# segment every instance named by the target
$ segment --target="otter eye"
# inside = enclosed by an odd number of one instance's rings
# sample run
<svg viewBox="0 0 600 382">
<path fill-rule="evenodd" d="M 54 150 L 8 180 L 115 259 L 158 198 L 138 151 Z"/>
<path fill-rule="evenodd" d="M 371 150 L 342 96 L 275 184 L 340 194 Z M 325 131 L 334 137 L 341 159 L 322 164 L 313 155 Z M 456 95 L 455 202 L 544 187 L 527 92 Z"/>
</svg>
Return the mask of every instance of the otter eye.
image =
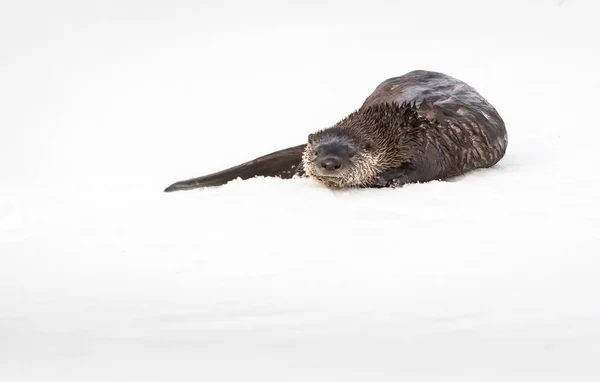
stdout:
<svg viewBox="0 0 600 382">
<path fill-rule="evenodd" d="M 353 158 L 355 154 L 353 151 L 351 151 L 348 153 L 348 157 L 350 158 Z"/>
<path fill-rule="evenodd" d="M 371 151 L 372 147 L 373 146 L 369 143 L 366 143 L 364 146 L 364 150 L 367 151 Z"/>
</svg>

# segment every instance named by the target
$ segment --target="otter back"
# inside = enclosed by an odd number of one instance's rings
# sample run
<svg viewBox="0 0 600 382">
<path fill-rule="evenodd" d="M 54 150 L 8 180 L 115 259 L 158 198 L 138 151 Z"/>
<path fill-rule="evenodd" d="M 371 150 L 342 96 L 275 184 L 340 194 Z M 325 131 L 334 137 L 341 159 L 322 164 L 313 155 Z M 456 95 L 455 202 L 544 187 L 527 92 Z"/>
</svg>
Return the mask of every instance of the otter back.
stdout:
<svg viewBox="0 0 600 382">
<path fill-rule="evenodd" d="M 449 139 L 456 150 L 453 154 L 455 158 L 458 173 L 463 173 L 476 168 L 489 167 L 497 163 L 505 154 L 507 147 L 507 133 L 504 122 L 495 108 L 472 87 L 464 82 L 445 74 L 431 71 L 416 70 L 402 76 L 391 78 L 378 85 L 371 95 L 366 98 L 360 109 L 368 108 L 373 105 L 396 102 L 397 104 L 414 103 L 417 107 L 419 115 L 438 124 L 442 129 L 440 139 Z M 448 176 L 457 175 L 448 173 Z"/>
</svg>

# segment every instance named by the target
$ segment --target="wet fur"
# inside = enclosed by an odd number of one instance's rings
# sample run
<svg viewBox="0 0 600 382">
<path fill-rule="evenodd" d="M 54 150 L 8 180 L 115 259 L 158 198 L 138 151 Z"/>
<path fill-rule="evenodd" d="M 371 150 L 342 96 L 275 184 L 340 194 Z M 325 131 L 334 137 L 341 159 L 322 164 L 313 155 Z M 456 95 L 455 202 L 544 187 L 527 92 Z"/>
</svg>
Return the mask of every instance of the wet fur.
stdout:
<svg viewBox="0 0 600 382">
<path fill-rule="evenodd" d="M 354 112 L 330 128 L 319 131 L 311 135 L 310 141 L 318 142 L 322 140 L 341 139 L 359 148 L 359 153 L 353 157 L 351 161 L 352 165 L 339 175 L 339 179 L 324 178 L 320 176 L 314 164 L 313 145 L 309 142 L 303 156 L 303 164 L 307 175 L 329 187 L 335 188 L 350 187 L 366 187 L 374 185 L 379 174 L 414 161 L 425 153 L 426 141 L 425 131 L 432 123 L 418 114 L 414 104 L 405 104 L 399 105 L 394 102 L 374 105 Z M 363 149 L 364 145 L 368 145 L 369 149 Z"/>
<path fill-rule="evenodd" d="M 382 82 L 365 100 L 362 106 L 332 126 L 309 135 L 308 144 L 279 151 L 272 159 L 269 155 L 261 157 L 261 171 L 254 174 L 289 178 L 290 162 L 297 161 L 299 172 L 331 188 L 358 187 L 382 187 L 390 179 L 398 185 L 409 183 L 448 179 L 475 169 L 493 166 L 504 156 L 507 146 L 507 134 L 503 120 L 492 105 L 470 86 L 461 81 L 442 73 L 418 70 Z M 338 178 L 327 178 L 320 175 L 314 164 L 314 145 L 327 140 L 337 140 L 346 144 L 355 154 L 351 161 L 351 165 L 343 169 Z M 233 179 L 238 176 L 246 179 L 253 176 L 254 165 L 251 161 L 219 172 L 218 181 L 210 174 L 203 177 L 175 183 L 179 186 L 170 190 L 187 189 L 224 184 L 226 179 Z M 281 161 L 282 157 L 286 158 L 285 164 Z M 244 168 L 243 173 L 235 169 Z"/>
</svg>

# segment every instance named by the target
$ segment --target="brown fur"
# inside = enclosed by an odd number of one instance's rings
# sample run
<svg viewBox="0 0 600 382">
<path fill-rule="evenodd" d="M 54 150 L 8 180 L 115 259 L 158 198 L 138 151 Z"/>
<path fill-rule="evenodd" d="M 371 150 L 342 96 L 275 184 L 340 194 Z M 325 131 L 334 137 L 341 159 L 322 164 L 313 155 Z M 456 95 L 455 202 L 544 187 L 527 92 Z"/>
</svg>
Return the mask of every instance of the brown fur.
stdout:
<svg viewBox="0 0 600 382">
<path fill-rule="evenodd" d="M 294 172 L 308 176 L 330 188 L 400 186 L 407 183 L 422 182 L 445 179 L 466 173 L 475 169 L 493 166 L 504 156 L 507 146 L 507 134 L 503 120 L 492 105 L 470 86 L 459 80 L 441 73 L 418 70 L 382 82 L 365 100 L 361 107 L 330 127 L 309 135 L 308 143 L 277 151 L 227 169 L 199 177 L 177 182 L 166 188 L 166 192 L 222 185 L 236 178 L 246 179 L 258 176 L 272 176 L 289 179 Z M 316 165 L 315 150 L 336 150 L 335 155 L 342 155 L 344 165 L 334 173 L 330 173 Z"/>
<path fill-rule="evenodd" d="M 478 168 L 490 167 L 495 164 L 504 156 L 507 144 L 506 131 L 502 120 L 494 108 L 471 87 L 460 81 L 440 73 L 416 71 L 386 81 L 377 87 L 360 108 L 331 127 L 312 134 L 303 156 L 303 167 L 307 175 L 331 188 L 352 187 L 366 187 L 380 185 L 379 174 L 406 166 L 415 169 L 401 179 L 401 184 L 451 178 Z M 369 143 L 373 148 L 353 157 L 351 166 L 334 179 L 322 177 L 314 163 L 313 146 L 324 139 L 331 141 L 337 137 L 352 146 Z"/>
</svg>

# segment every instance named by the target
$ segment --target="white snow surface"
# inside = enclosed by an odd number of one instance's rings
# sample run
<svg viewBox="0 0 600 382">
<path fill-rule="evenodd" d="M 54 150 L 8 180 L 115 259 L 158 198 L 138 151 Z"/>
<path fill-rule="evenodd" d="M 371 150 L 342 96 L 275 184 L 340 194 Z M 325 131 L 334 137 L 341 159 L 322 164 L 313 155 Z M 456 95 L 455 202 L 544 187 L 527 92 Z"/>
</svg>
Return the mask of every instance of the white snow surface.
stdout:
<svg viewBox="0 0 600 382">
<path fill-rule="evenodd" d="M 597 115 L 600 86 L 599 3 L 591 0 L 473 1 L 267 2 L 167 1 L 62 1 L 2 1 L 0 17 L 0 381 L 570 381 L 600 381 L 600 128 Z M 218 188 L 163 194 L 162 189 L 174 181 L 206 174 L 306 140 L 308 133 L 330 125 L 356 108 L 382 80 L 416 69 L 438 70 L 468 82 L 495 106 L 506 122 L 510 147 L 499 165 L 451 181 L 412 185 L 393 190 L 330 191 L 306 179 L 286 180 L 264 178 L 233 182 Z"/>
</svg>

